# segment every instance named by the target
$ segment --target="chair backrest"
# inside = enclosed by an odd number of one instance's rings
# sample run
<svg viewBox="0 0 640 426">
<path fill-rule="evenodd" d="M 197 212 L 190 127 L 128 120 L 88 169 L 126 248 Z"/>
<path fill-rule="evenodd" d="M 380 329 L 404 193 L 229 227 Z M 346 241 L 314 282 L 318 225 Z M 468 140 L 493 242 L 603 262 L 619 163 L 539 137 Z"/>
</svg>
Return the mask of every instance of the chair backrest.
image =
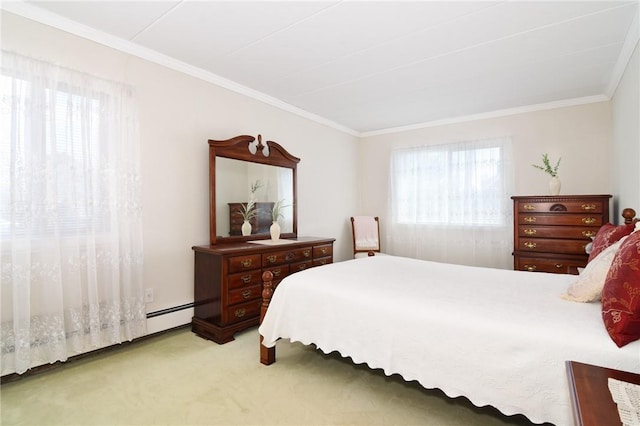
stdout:
<svg viewBox="0 0 640 426">
<path fill-rule="evenodd" d="M 354 255 L 355 256 L 359 253 L 367 253 L 371 252 L 370 256 L 374 253 L 380 253 L 381 249 L 380 244 L 379 221 L 378 217 L 370 216 L 356 216 L 351 217 L 352 231 Z"/>
</svg>

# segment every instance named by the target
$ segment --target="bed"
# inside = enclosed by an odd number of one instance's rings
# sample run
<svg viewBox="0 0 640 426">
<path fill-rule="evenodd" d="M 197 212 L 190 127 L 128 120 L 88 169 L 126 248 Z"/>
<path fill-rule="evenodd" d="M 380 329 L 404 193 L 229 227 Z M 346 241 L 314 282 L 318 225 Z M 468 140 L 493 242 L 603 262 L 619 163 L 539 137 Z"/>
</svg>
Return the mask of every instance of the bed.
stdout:
<svg viewBox="0 0 640 426">
<path fill-rule="evenodd" d="M 577 277 L 570 275 L 526 272 L 445 264 L 393 256 L 371 256 L 313 268 L 288 276 L 272 291 L 270 272 L 264 273 L 263 316 L 259 330 L 261 362 L 268 364 L 275 362 L 275 344 L 280 338 L 312 345 L 326 353 L 335 351 L 359 364 L 366 363 L 371 369 L 382 369 L 387 375 L 398 374 L 408 381 L 417 381 L 425 388 L 438 388 L 450 397 L 464 396 L 477 406 L 491 405 L 506 415 L 523 414 L 535 423 L 572 424 L 572 413 L 565 362 L 569 360 L 640 373 L 640 340 L 632 341 L 618 347 L 604 326 L 602 303 L 580 303 L 562 298 Z"/>
</svg>

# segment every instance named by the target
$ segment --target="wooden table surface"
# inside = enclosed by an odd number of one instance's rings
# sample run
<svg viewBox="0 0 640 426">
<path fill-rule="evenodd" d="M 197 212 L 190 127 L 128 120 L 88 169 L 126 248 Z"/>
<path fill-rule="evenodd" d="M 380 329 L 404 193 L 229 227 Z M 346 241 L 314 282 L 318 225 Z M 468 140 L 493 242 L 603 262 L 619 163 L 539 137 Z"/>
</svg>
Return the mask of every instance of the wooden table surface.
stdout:
<svg viewBox="0 0 640 426">
<path fill-rule="evenodd" d="M 632 373 L 571 361 L 566 362 L 572 401 L 574 421 L 577 426 L 613 426 L 622 424 L 615 404 L 608 387 L 608 379 L 611 378 L 640 385 L 640 375 Z"/>
</svg>

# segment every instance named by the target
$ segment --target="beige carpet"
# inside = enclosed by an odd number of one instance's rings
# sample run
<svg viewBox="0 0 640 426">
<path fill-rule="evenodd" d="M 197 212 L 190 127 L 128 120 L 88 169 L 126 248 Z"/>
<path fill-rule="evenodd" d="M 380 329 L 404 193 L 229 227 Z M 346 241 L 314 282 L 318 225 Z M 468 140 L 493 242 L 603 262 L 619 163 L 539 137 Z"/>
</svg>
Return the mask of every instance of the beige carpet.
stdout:
<svg viewBox="0 0 640 426">
<path fill-rule="evenodd" d="M 188 328 L 181 328 L 103 353 L 70 362 L 50 371 L 29 376 L 3 385 L 1 389 L 1 425 L 439 425 L 530 425 L 522 416 L 505 417 L 490 407 L 478 409 L 463 398 L 448 399 L 438 390 L 426 390 L 415 383 L 407 383 L 395 376 L 390 377 L 361 365 L 357 366 L 335 354 L 327 355 L 310 347 L 284 341 L 278 343 L 278 361 L 272 366 L 262 366 L 258 360 L 257 328 L 237 334 L 234 342 L 222 346 L 197 337 Z"/>
</svg>

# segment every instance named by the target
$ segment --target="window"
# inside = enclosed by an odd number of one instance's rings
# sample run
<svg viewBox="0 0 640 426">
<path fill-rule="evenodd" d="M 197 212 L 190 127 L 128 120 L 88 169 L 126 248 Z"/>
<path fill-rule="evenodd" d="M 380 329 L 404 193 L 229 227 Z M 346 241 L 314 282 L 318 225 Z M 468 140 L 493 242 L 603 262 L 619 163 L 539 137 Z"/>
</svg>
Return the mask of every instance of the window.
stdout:
<svg viewBox="0 0 640 426">
<path fill-rule="evenodd" d="M 441 262 L 501 268 L 512 267 L 512 208 L 510 200 L 512 179 L 511 156 L 511 143 L 509 137 L 400 149 L 392 151 L 390 169 L 390 219 L 385 243 L 391 254 Z"/>
<path fill-rule="evenodd" d="M 34 83 L 8 75 L 1 75 L 1 85 L 2 109 L 12 110 L 12 114 L 2 114 L 2 131 L 0 168 L 1 172 L 0 199 L 3 207 L 0 211 L 0 233 L 1 237 L 24 235 L 26 231 L 26 220 L 30 221 L 29 230 L 30 238 L 44 238 L 57 234 L 64 236 L 78 235 L 91 231 L 106 231 L 108 227 L 107 210 L 94 201 L 101 198 L 101 187 L 92 185 L 101 178 L 100 167 L 100 149 L 106 149 L 105 144 L 100 144 L 102 129 L 100 112 L 103 105 L 99 97 L 76 94 L 77 90 L 60 83 L 56 89 Z M 35 196 L 29 201 L 30 207 L 8 209 L 11 204 L 15 206 L 23 203 L 22 192 L 10 187 L 10 183 L 17 180 L 11 178 L 12 168 L 14 174 L 32 173 L 33 160 L 44 165 L 36 170 L 44 174 L 41 188 L 31 188 Z M 39 111 L 42 115 L 35 119 L 28 105 L 35 99 L 42 101 Z M 51 211 L 55 211 L 56 221 L 51 220 Z"/>
<path fill-rule="evenodd" d="M 507 140 L 503 139 L 487 140 L 403 149 L 393 151 L 391 169 L 392 215 L 394 221 L 401 224 L 449 225 L 464 226 L 504 226 L 509 218 L 504 213 L 508 205 L 508 171 L 506 167 L 509 148 Z"/>
<path fill-rule="evenodd" d="M 70 356 L 145 335 L 146 317 L 144 300 L 142 226 L 137 110 L 133 87 L 3 50 L 0 101 L 0 259 L 2 266 L 0 308 L 3 314 L 0 324 L 0 347 L 2 374 L 25 371 L 34 366 L 66 359 Z"/>
</svg>

